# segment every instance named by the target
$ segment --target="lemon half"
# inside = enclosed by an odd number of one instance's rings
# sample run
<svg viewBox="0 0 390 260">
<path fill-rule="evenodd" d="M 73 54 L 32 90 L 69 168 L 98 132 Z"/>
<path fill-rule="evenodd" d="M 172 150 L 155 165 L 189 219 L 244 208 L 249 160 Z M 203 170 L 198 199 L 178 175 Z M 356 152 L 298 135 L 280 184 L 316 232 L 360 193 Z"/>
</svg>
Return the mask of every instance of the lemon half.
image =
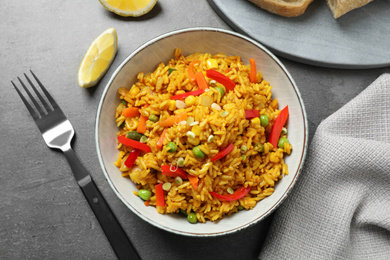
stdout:
<svg viewBox="0 0 390 260">
<path fill-rule="evenodd" d="M 145 14 L 149 12 L 154 6 L 157 2 L 157 0 L 99 0 L 102 5 L 108 10 L 117 14 L 121 16 L 127 17 L 130 16 L 137 17 Z"/>
<path fill-rule="evenodd" d="M 118 40 L 116 30 L 113 28 L 109 28 L 101 34 L 92 42 L 83 58 L 78 71 L 78 84 L 82 87 L 86 88 L 94 86 L 101 79 L 108 69 L 113 61 L 117 52 L 117 42 Z"/>
</svg>

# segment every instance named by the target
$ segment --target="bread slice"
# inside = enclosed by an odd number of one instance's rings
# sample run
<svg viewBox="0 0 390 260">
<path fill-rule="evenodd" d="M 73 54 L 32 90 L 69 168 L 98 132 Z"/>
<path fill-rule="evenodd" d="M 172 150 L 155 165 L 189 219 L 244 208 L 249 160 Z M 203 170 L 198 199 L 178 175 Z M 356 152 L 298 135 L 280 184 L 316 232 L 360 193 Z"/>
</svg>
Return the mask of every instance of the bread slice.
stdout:
<svg viewBox="0 0 390 260">
<path fill-rule="evenodd" d="M 275 14 L 286 17 L 294 17 L 302 15 L 304 13 L 308 6 L 313 0 L 248 0 L 263 9 Z"/>
<path fill-rule="evenodd" d="M 334 18 L 336 19 L 350 11 L 354 9 L 359 8 L 369 3 L 374 0 L 326 0 L 328 7 L 331 11 L 333 15 Z"/>
</svg>

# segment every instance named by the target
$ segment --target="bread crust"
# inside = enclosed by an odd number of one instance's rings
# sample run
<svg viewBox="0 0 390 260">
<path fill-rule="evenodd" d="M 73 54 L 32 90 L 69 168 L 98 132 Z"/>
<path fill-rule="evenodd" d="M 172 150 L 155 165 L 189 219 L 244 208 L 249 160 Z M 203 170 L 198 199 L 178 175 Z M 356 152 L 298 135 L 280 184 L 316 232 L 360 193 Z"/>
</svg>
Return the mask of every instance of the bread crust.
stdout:
<svg viewBox="0 0 390 260">
<path fill-rule="evenodd" d="M 294 17 L 302 15 L 306 10 L 308 6 L 314 0 L 292 0 L 288 1 L 284 0 L 248 0 L 263 9 L 275 14 L 286 17 Z"/>
<path fill-rule="evenodd" d="M 334 18 L 336 19 L 345 14 L 357 8 L 359 8 L 373 1 L 374 0 L 326 0 L 327 5 L 330 10 L 331 11 Z"/>
</svg>

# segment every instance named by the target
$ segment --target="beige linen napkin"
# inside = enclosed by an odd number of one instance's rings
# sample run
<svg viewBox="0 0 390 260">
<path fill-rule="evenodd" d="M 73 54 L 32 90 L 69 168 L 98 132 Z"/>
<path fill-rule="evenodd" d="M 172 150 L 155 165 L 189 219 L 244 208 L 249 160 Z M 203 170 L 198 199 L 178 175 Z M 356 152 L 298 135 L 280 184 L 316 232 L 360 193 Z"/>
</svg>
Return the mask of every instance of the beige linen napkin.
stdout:
<svg viewBox="0 0 390 260">
<path fill-rule="evenodd" d="M 298 181 L 291 194 L 276 212 L 259 258 L 266 259 L 390 259 L 390 74 L 383 74 L 359 95 L 320 124 L 310 146 L 304 169 Z"/>
</svg>

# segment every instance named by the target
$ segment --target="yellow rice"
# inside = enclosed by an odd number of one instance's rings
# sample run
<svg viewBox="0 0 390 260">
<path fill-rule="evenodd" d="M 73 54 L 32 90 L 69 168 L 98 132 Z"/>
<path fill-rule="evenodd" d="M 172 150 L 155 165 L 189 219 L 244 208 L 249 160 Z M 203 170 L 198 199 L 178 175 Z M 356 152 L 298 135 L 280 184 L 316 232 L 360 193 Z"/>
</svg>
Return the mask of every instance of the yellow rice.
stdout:
<svg viewBox="0 0 390 260">
<path fill-rule="evenodd" d="M 257 83 L 249 83 L 250 66 L 244 64 L 240 57 L 221 54 L 197 53 L 185 57 L 178 48 L 174 57 L 166 64 L 160 63 L 154 72 L 146 74 L 142 72 L 138 73 L 137 82 L 131 86 L 121 87 L 118 91 L 120 97 L 124 102 L 119 103 L 116 112 L 116 123 L 119 128 L 118 136 L 137 129 L 139 117 L 126 118 L 122 114 L 122 110 L 127 107 L 139 107 L 142 115 L 149 117 L 151 114 L 158 115 L 159 121 L 186 111 L 188 116 L 199 123 L 191 127 L 186 121 L 167 128 L 167 134 L 161 149 L 156 149 L 156 144 L 164 129 L 157 122 L 147 121 L 146 142 L 153 151 L 149 153 L 143 153 L 136 159 L 135 166 L 130 169 L 123 164 L 133 148 L 118 143 L 119 158 L 115 163 L 124 177 L 128 177 L 137 184 L 137 189 L 146 189 L 152 191 L 152 196 L 145 204 L 149 206 L 156 206 L 155 185 L 159 183 L 172 183 L 169 191 L 164 191 L 165 207 L 156 207 L 159 213 L 195 212 L 199 222 L 214 221 L 222 218 L 243 208 L 250 210 L 261 200 L 271 195 L 278 180 L 289 172 L 284 160 L 284 154 L 290 154 L 292 147 L 288 142 L 283 149 L 273 146 L 266 141 L 276 118 L 280 112 L 277 99 L 272 99 L 271 84 L 262 78 L 261 72 L 257 73 Z M 195 60 L 200 61 L 194 65 L 194 72 L 202 71 L 206 76 L 205 71 L 211 68 L 224 74 L 234 81 L 236 85 L 234 91 L 227 91 L 223 85 L 212 81 L 206 77 L 209 87 L 208 91 L 199 96 L 194 96 L 185 100 L 186 108 L 177 109 L 174 99 L 170 100 L 171 96 L 198 89 L 198 86 L 191 81 L 187 72 L 189 64 Z M 161 165 L 171 165 L 176 166 L 179 158 L 184 158 L 184 172 L 199 177 L 199 186 L 196 192 L 187 179 L 180 184 L 176 184 L 175 178 L 161 175 Z M 241 199 L 234 201 L 223 201 L 212 196 L 210 192 L 225 194 L 242 186 L 251 188 L 250 192 Z M 265 127 L 261 126 L 259 118 L 245 119 L 245 109 L 256 109 L 269 117 L 269 124 Z M 234 149 L 222 159 L 213 162 L 209 160 L 230 143 L 234 143 Z M 202 104 L 202 99 L 206 96 L 210 96 L 213 103 L 220 105 L 221 111 Z M 202 159 L 197 159 L 191 149 L 197 145 L 206 156 Z M 172 141 L 178 145 L 177 151 L 173 153 L 167 151 L 166 145 Z M 225 89 L 223 98 L 213 86 L 219 86 Z M 197 134 L 195 138 L 189 138 L 186 134 L 189 130 Z M 225 118 L 220 115 L 223 110 L 229 112 Z M 214 135 L 214 141 L 208 142 L 209 136 Z M 243 154 L 240 148 L 245 145 L 247 149 Z M 263 152 L 258 152 L 259 145 L 263 146 Z M 145 108 L 145 103 L 150 106 Z"/>
</svg>

